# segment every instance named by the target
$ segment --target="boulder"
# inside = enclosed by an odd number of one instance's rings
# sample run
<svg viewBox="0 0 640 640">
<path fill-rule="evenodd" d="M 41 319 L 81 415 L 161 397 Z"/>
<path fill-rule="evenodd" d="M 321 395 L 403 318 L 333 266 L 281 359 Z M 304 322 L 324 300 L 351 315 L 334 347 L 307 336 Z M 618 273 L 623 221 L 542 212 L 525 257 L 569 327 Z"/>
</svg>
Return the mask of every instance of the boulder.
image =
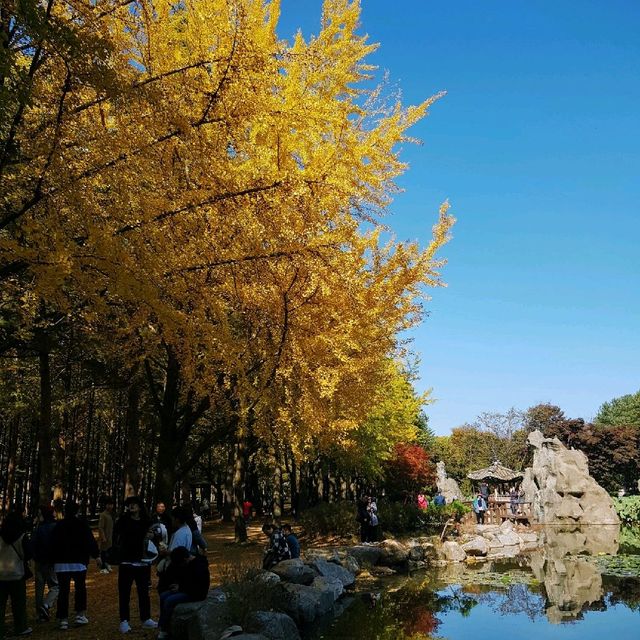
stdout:
<svg viewBox="0 0 640 640">
<path fill-rule="evenodd" d="M 379 545 L 380 555 L 377 563 L 384 566 L 394 566 L 404 564 L 409 558 L 409 548 L 395 539 L 386 539 Z"/>
<path fill-rule="evenodd" d="M 462 545 L 462 549 L 466 554 L 474 556 L 486 556 L 489 551 L 489 545 L 486 539 L 482 536 L 478 536 Z"/>
<path fill-rule="evenodd" d="M 443 543 L 442 549 L 445 559 L 451 562 L 460 562 L 464 561 L 466 557 L 466 553 L 458 543 L 453 541 L 447 541 Z"/>
<path fill-rule="evenodd" d="M 321 577 L 336 579 L 338 579 L 344 587 L 352 587 L 355 583 L 355 575 L 343 567 L 332 562 L 328 562 L 320 558 L 317 558 L 310 563 L 311 568 Z"/>
<path fill-rule="evenodd" d="M 518 535 L 515 532 L 511 531 L 510 532 L 497 535 L 497 540 L 501 546 L 519 546 L 521 541 Z"/>
<path fill-rule="evenodd" d="M 374 545 L 357 545 L 346 550 L 347 555 L 354 557 L 357 561 L 360 567 L 368 566 L 369 567 L 376 565 L 381 555 L 380 549 Z"/>
<path fill-rule="evenodd" d="M 300 635 L 297 627 L 294 621 L 287 614 L 271 611 L 259 611 L 251 614 L 246 626 L 248 631 L 260 634 L 269 640 L 300 640 Z"/>
<path fill-rule="evenodd" d="M 556 438 L 545 438 L 540 431 L 534 431 L 528 435 L 528 443 L 535 449 L 531 468 L 526 471 L 523 486 L 526 501 L 532 503 L 534 517 L 540 522 L 564 525 L 578 524 L 617 525 L 619 521 L 611 497 L 589 474 L 587 457 L 581 451 L 567 448 Z"/>
<path fill-rule="evenodd" d="M 356 558 L 350 555 L 346 555 L 344 559 L 342 560 L 341 564 L 346 570 L 355 575 L 357 575 L 361 572 L 360 566 Z"/>
<path fill-rule="evenodd" d="M 316 577 L 311 586 L 316 589 L 323 591 L 328 590 L 332 591 L 334 602 L 340 598 L 344 591 L 344 586 L 341 580 L 336 577 Z"/>
<path fill-rule="evenodd" d="M 219 637 L 226 628 L 226 624 L 222 622 L 228 613 L 228 606 L 217 591 L 212 590 L 206 600 L 198 602 L 184 603 L 176 606 L 171 619 L 171 636 L 176 640 L 208 640 Z"/>
<path fill-rule="evenodd" d="M 254 576 L 254 581 L 269 585 L 277 584 L 281 581 L 280 576 L 275 573 L 271 571 L 261 570 Z"/>
<path fill-rule="evenodd" d="M 272 567 L 272 572 L 279 576 L 282 581 L 295 584 L 310 585 L 317 574 L 310 566 L 304 564 L 302 560 L 298 558 L 296 559 L 284 560 Z"/>
<path fill-rule="evenodd" d="M 318 589 L 311 586 L 307 586 L 299 584 L 285 584 L 284 587 L 290 597 L 286 605 L 286 613 L 300 624 L 313 622 L 316 619 L 333 611 L 334 601 L 332 588 L 328 588 Z"/>
</svg>

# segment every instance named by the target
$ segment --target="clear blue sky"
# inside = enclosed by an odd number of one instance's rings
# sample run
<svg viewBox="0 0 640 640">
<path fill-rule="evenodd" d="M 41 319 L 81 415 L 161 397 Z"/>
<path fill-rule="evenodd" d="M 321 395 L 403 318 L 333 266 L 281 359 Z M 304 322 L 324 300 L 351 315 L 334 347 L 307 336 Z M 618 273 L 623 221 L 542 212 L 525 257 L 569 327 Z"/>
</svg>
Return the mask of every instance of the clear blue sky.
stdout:
<svg viewBox="0 0 640 640">
<path fill-rule="evenodd" d="M 372 59 L 402 89 L 405 103 L 415 103 L 442 89 L 449 93 L 411 133 L 424 140 L 424 147 L 407 147 L 403 156 L 412 166 L 400 182 L 407 191 L 397 198 L 386 221 L 401 239 L 417 239 L 426 244 L 440 202 L 449 197 L 457 221 L 453 240 L 442 253 L 449 261 L 443 273 L 449 287 L 434 291 L 427 319 L 413 334 L 415 350 L 421 354 L 419 389 L 432 387 L 436 403 L 426 408 L 433 428 L 440 435 L 486 411 L 504 411 L 513 406 L 523 409 L 543 401 L 560 405 L 570 417 L 592 418 L 603 401 L 640 389 L 640 0 L 362 0 L 362 32 L 381 45 Z M 322 0 L 282 0 L 281 36 L 291 36 L 299 26 L 305 35 L 318 32 Z"/>
</svg>

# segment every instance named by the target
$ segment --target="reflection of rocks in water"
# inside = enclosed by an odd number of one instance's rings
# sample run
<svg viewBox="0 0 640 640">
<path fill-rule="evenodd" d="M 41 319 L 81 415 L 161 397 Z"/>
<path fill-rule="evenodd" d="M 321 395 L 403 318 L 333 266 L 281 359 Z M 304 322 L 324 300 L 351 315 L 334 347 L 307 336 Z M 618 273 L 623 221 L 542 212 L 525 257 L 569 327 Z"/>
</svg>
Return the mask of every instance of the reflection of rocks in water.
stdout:
<svg viewBox="0 0 640 640">
<path fill-rule="evenodd" d="M 585 557 L 602 553 L 611 554 L 617 553 L 619 542 L 619 526 L 604 526 L 603 527 L 561 528 L 545 528 L 544 533 L 545 543 L 543 548 L 533 553 L 531 557 L 531 568 L 537 580 L 544 585 L 547 598 L 546 614 L 550 622 L 556 623 L 578 619 L 584 610 L 604 608 L 602 576 L 597 566 Z"/>
</svg>

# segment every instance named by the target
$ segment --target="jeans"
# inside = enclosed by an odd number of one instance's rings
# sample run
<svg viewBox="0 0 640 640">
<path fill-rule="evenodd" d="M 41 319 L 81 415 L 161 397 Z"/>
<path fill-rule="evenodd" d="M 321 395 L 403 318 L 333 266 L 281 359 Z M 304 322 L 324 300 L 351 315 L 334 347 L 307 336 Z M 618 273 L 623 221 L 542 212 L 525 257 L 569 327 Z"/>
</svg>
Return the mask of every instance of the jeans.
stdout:
<svg viewBox="0 0 640 640">
<path fill-rule="evenodd" d="M 24 579 L 14 580 L 0 581 L 0 639 L 5 638 L 5 619 L 6 607 L 8 598 L 11 598 L 11 604 L 14 622 L 14 632 L 16 635 L 27 629 L 26 590 L 26 583 Z"/>
<path fill-rule="evenodd" d="M 74 603 L 76 613 L 86 612 L 87 607 L 86 570 L 82 571 L 60 572 L 57 574 L 59 590 L 56 616 L 58 620 L 68 620 L 69 607 L 70 585 L 72 578 L 74 583 Z"/>
<path fill-rule="evenodd" d="M 34 577 L 35 581 L 35 602 L 37 615 L 44 604 L 48 609 L 52 607 L 58 597 L 59 589 L 58 580 L 52 564 L 35 563 Z M 45 586 L 49 587 L 46 598 L 44 595 Z"/>
<path fill-rule="evenodd" d="M 126 564 L 120 564 L 118 572 L 118 586 L 120 621 L 130 620 L 130 602 L 131 588 L 134 581 L 135 581 L 138 598 L 140 620 L 144 621 L 148 620 L 151 616 L 150 594 L 151 578 L 151 569 L 149 565 L 141 566 L 137 566 Z"/>
<path fill-rule="evenodd" d="M 169 628 L 172 614 L 174 609 L 178 604 L 190 602 L 191 598 L 186 594 L 181 592 L 166 591 L 160 594 L 160 600 L 161 610 L 159 622 L 159 628 L 163 631 L 169 631 Z"/>
</svg>

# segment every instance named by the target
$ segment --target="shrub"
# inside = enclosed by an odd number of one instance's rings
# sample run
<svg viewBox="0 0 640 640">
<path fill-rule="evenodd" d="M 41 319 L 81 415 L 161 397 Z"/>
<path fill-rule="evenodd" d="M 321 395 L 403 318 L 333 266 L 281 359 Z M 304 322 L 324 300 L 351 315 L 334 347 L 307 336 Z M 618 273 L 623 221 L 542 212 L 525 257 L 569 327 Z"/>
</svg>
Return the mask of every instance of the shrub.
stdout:
<svg viewBox="0 0 640 640">
<path fill-rule="evenodd" d="M 259 611 L 267 611 L 286 612 L 290 607 L 291 595 L 279 584 L 269 584 L 261 580 L 255 579 L 261 570 L 254 567 L 245 570 L 235 567 L 222 570 L 223 578 L 222 588 L 227 597 L 227 622 L 245 627 L 252 613 Z"/>
<path fill-rule="evenodd" d="M 359 525 L 356 521 L 356 507 L 352 502 L 343 501 L 332 503 L 321 503 L 301 513 L 299 523 L 309 537 L 324 536 L 351 537 L 359 531 Z"/>
<path fill-rule="evenodd" d="M 620 498 L 613 498 L 614 505 L 618 515 L 623 522 L 630 523 L 636 523 L 640 522 L 640 496 L 628 496 Z"/>
<path fill-rule="evenodd" d="M 412 504 L 404 504 L 396 502 L 384 503 L 379 508 L 380 521 L 383 530 L 396 534 L 426 533 L 430 534 L 439 533 L 442 528 L 449 518 L 453 517 L 458 520 L 466 513 L 470 511 L 469 507 L 457 501 L 443 506 L 430 505 L 426 510 L 421 510 Z"/>
</svg>

